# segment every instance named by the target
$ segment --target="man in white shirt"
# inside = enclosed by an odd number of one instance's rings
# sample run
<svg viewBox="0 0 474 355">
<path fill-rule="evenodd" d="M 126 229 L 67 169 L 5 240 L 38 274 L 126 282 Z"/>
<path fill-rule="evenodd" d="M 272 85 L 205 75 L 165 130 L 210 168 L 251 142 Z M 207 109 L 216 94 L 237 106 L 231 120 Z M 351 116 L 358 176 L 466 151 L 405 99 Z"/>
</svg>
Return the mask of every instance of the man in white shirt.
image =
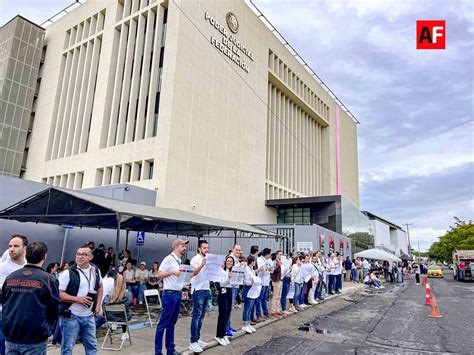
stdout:
<svg viewBox="0 0 474 355">
<path fill-rule="evenodd" d="M 335 272 L 336 267 L 335 260 L 335 254 L 331 254 L 329 257 L 328 264 L 328 292 L 329 296 L 334 294 L 333 290 L 335 289 L 335 279 L 336 281 Z"/>
<path fill-rule="evenodd" d="M 8 247 L 8 256 L 0 265 L 0 292 L 6 278 L 13 272 L 18 270 L 22 268 L 26 263 L 26 258 L 25 258 L 28 241 L 27 237 L 20 235 L 15 234 L 11 236 Z M 0 326 L 0 354 L 5 354 L 5 337 Z M 0 322 L 2 318 L 1 313 L 1 303 L 0 306 Z"/>
<path fill-rule="evenodd" d="M 363 278 L 364 280 L 369 271 L 370 267 L 370 265 L 368 261 L 364 258 L 362 264 L 363 274 Z"/>
<path fill-rule="evenodd" d="M 92 251 L 88 246 L 83 246 L 77 250 L 75 258 L 75 264 L 60 274 L 59 279 L 59 286 L 61 303 L 60 306 L 60 324 L 62 336 L 61 355 L 72 355 L 73 351 L 79 333 L 86 355 L 97 355 L 96 323 L 94 316 L 99 314 L 101 309 L 100 300 L 102 299 L 103 289 L 102 279 L 100 271 L 95 265 L 90 264 L 93 257 Z"/>
<path fill-rule="evenodd" d="M 210 282 L 206 279 L 201 271 L 206 264 L 206 255 L 209 251 L 209 244 L 204 240 L 199 240 L 197 249 L 198 253 L 193 257 L 190 263 L 194 268 L 193 276 L 191 279 L 193 308 L 192 312 L 191 329 L 191 342 L 189 348 L 189 350 L 197 353 L 202 352 L 207 343 L 200 339 L 200 333 L 203 320 L 208 308 L 210 297 Z"/>
<path fill-rule="evenodd" d="M 267 302 L 269 297 L 270 274 L 273 270 L 273 267 L 271 265 L 271 250 L 268 248 L 264 248 L 261 256 L 257 260 L 257 275 L 261 278 L 262 282 L 262 286 L 260 294 L 256 301 L 255 305 L 256 311 L 256 315 L 258 320 L 266 319 L 270 319 Z"/>
<path fill-rule="evenodd" d="M 190 242 L 187 240 L 177 239 L 172 242 L 172 252 L 164 258 L 158 270 L 158 278 L 163 280 L 162 311 L 159 322 L 156 329 L 155 338 L 155 355 L 162 355 L 163 339 L 166 329 L 166 349 L 168 354 L 175 354 L 174 332 L 176 323 L 179 315 L 181 302 L 181 294 L 184 284 L 179 280 L 181 260 L 186 251 L 186 245 Z"/>
</svg>

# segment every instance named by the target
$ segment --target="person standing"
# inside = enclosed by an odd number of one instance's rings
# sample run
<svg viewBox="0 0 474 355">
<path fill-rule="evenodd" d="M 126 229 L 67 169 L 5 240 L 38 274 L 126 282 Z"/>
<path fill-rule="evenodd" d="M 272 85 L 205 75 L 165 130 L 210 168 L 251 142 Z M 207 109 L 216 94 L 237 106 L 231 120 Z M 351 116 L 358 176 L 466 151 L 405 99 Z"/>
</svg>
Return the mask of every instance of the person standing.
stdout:
<svg viewBox="0 0 474 355">
<path fill-rule="evenodd" d="M 251 255 L 247 259 L 247 265 L 244 272 L 244 281 L 243 279 L 244 286 L 242 294 L 244 298 L 244 309 L 242 315 L 243 325 L 241 329 L 250 334 L 257 330 L 250 325 L 251 318 L 251 311 L 257 297 L 250 297 L 249 292 L 251 288 L 255 283 L 258 278 L 256 277 L 255 272 L 253 268 L 257 260 Z"/>
<path fill-rule="evenodd" d="M 240 259 L 242 255 L 242 250 L 240 245 L 236 244 L 232 247 L 232 252 L 229 254 L 234 258 L 234 262 L 236 266 L 240 263 Z M 231 325 L 231 321 L 230 316 L 229 318 L 226 330 L 226 335 L 232 338 L 233 334 L 233 333 L 237 332 L 237 329 L 233 328 Z M 234 307 L 236 302 L 238 291 L 239 293 L 239 286 L 237 285 L 232 288 L 232 307 Z"/>
<path fill-rule="evenodd" d="M 226 328 L 232 309 L 232 286 L 230 282 L 232 269 L 234 266 L 234 259 L 232 256 L 228 255 L 225 260 L 224 265 L 222 272 L 222 278 L 220 282 L 216 283 L 216 285 L 218 292 L 218 318 L 216 334 L 215 338 L 220 345 L 226 346 L 230 343 L 229 338 L 226 334 Z"/>
<path fill-rule="evenodd" d="M 465 262 L 462 260 L 459 264 L 459 279 L 463 280 L 465 277 Z"/>
<path fill-rule="evenodd" d="M 0 263 L 0 288 L 2 287 L 6 278 L 13 272 L 22 268 L 26 263 L 26 258 L 25 258 L 28 241 L 27 237 L 15 234 L 11 236 L 8 247 L 8 256 L 4 262 Z M 5 339 L 2 331 L 0 329 L 0 354 L 5 354 Z M 0 310 L 0 323 L 2 318 L 1 313 L 1 307 Z"/>
<path fill-rule="evenodd" d="M 181 259 L 184 255 L 186 251 L 186 245 L 190 242 L 187 240 L 177 239 L 172 242 L 172 251 L 169 255 L 165 257 L 159 268 L 158 277 L 163 280 L 162 307 L 162 311 L 159 322 L 156 329 L 155 338 L 155 355 L 162 354 L 163 338 L 166 330 L 166 348 L 168 354 L 175 354 L 174 332 L 177 319 L 179 315 L 181 302 L 181 292 L 184 286 L 182 282 L 178 281 L 178 276 L 180 276 L 180 271 Z"/>
<path fill-rule="evenodd" d="M 343 261 L 342 256 L 337 253 L 336 252 L 335 265 L 335 270 L 334 274 L 335 276 L 335 292 L 336 294 L 340 294 L 342 289 L 342 279 L 343 265 Z"/>
<path fill-rule="evenodd" d="M 282 284 L 282 280 L 281 278 L 282 274 L 281 261 L 282 251 L 277 251 L 272 258 L 274 263 L 274 268 L 271 274 L 271 279 L 273 290 L 272 300 L 271 307 L 271 311 L 270 316 L 280 318 L 286 315 L 282 314 L 281 306 Z"/>
<path fill-rule="evenodd" d="M 350 258 L 350 256 L 347 256 L 345 261 L 344 262 L 344 266 L 345 272 L 344 277 L 344 281 L 348 281 L 352 279 L 352 274 L 351 270 L 352 266 L 352 262 Z"/>
<path fill-rule="evenodd" d="M 367 275 L 370 269 L 370 264 L 367 260 L 367 259 L 364 258 L 362 262 L 363 278 L 365 281 L 365 278 Z"/>
<path fill-rule="evenodd" d="M 79 248 L 76 253 L 75 260 L 75 264 L 63 272 L 59 277 L 59 286 L 61 303 L 60 306 L 60 325 L 62 336 L 61 355 L 72 355 L 74 346 L 79 335 L 87 355 L 97 355 L 96 323 L 94 316 L 99 314 L 101 309 L 100 300 L 102 300 L 103 286 L 100 271 L 96 266 L 90 263 L 93 257 L 92 251 L 89 247 L 85 246 Z"/>
<path fill-rule="evenodd" d="M 261 278 L 262 282 L 262 286 L 260 294 L 255 303 L 256 315 L 258 320 L 266 319 L 270 319 L 268 308 L 269 287 L 270 283 L 270 274 L 273 270 L 270 264 L 271 250 L 268 248 L 264 248 L 261 256 L 257 260 L 257 275 Z"/>
<path fill-rule="evenodd" d="M 210 294 L 210 283 L 201 272 L 206 264 L 206 256 L 209 251 L 209 244 L 204 240 L 199 240 L 198 244 L 197 253 L 191 260 L 191 264 L 194 268 L 193 276 L 191 279 L 191 287 L 193 307 L 192 311 L 191 330 L 191 341 L 188 349 L 197 353 L 202 352 L 204 347 L 208 345 L 208 344 L 200 339 L 200 333 L 204 317 L 208 309 Z"/>
<path fill-rule="evenodd" d="M 412 266 L 414 270 L 416 282 L 416 284 L 420 284 L 420 266 L 419 268 L 418 264 L 414 263 Z"/>
<path fill-rule="evenodd" d="M 291 280 L 294 285 L 294 289 L 293 304 L 289 311 L 297 312 L 295 311 L 300 311 L 300 303 L 302 287 L 303 282 L 301 269 L 302 261 L 300 256 L 296 256 L 293 260 L 293 264 L 291 270 Z"/>
<path fill-rule="evenodd" d="M 58 282 L 56 278 L 42 269 L 47 257 L 47 247 L 43 242 L 28 244 L 26 251 L 26 256 L 28 263 L 23 268 L 13 272 L 6 279 L 2 287 L 3 298 L 2 302 L 3 308 L 3 330 L 6 340 L 6 354 L 34 354 L 41 355 L 46 354 L 48 338 L 51 334 L 51 330 L 58 318 L 59 298 Z"/>
<path fill-rule="evenodd" d="M 335 287 L 335 271 L 336 267 L 335 262 L 335 256 L 336 255 L 333 254 L 329 255 L 329 257 L 327 266 L 328 278 L 328 294 L 333 296 L 334 292 L 333 291 Z"/>
<path fill-rule="evenodd" d="M 93 255 L 92 264 L 99 268 L 99 269 L 103 278 L 107 272 L 109 268 L 107 264 L 106 257 L 105 249 L 105 245 L 101 243 L 93 252 Z"/>
</svg>

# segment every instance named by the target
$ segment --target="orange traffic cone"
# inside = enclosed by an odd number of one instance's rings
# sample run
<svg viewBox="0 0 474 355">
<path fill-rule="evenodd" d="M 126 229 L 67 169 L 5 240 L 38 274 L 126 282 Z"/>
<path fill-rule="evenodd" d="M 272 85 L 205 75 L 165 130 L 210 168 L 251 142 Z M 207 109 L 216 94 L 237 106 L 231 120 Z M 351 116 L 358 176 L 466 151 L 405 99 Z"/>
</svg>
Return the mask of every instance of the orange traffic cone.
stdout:
<svg viewBox="0 0 474 355">
<path fill-rule="evenodd" d="M 433 299 L 431 307 L 431 313 L 429 316 L 429 317 L 434 318 L 441 318 L 442 316 L 439 311 L 439 310 L 436 299 L 434 295 L 432 295 L 432 299 Z"/>
<path fill-rule="evenodd" d="M 427 283 L 427 278 L 428 277 L 424 276 L 422 282 L 422 286 L 425 286 Z"/>
</svg>

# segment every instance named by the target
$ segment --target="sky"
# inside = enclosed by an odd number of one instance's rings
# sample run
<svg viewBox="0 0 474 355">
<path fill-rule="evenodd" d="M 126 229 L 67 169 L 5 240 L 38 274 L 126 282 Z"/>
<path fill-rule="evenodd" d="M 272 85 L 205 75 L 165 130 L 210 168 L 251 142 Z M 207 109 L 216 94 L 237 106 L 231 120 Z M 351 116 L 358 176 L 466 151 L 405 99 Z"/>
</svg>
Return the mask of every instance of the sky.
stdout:
<svg viewBox="0 0 474 355">
<path fill-rule="evenodd" d="M 474 179 L 474 125 L 473 114 L 474 92 L 474 1 L 412 0 L 253 0 L 254 3 L 300 55 L 342 101 L 361 123 L 358 127 L 360 193 L 360 209 L 370 211 L 399 225 L 410 223 L 410 235 L 413 248 L 424 251 L 453 225 L 453 215 L 465 220 L 474 219 L 473 183 Z M 16 14 L 20 14 L 40 24 L 72 2 L 63 0 L 0 0 L 0 25 L 4 24 Z M 416 50 L 416 20 L 446 19 L 446 50 Z"/>
</svg>

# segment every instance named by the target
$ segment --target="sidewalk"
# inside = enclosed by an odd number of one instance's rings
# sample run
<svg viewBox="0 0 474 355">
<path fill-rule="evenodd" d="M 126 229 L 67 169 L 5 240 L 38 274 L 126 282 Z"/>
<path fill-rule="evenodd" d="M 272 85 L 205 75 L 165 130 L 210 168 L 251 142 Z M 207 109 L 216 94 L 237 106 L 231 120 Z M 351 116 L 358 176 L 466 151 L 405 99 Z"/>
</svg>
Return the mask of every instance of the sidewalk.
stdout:
<svg viewBox="0 0 474 355">
<path fill-rule="evenodd" d="M 131 328 L 132 347 L 127 340 L 121 352 L 127 354 L 132 354 L 136 355 L 143 354 L 154 354 L 154 344 L 156 325 L 155 323 L 152 328 L 141 323 L 136 323 Z M 175 337 L 176 351 L 185 354 L 193 354 L 188 350 L 190 339 L 190 328 L 191 316 L 180 316 L 176 325 L 175 332 Z M 215 310 L 208 312 L 204 320 L 201 332 L 201 339 L 209 343 L 207 349 L 218 345 L 214 338 L 216 332 L 218 311 L 216 306 Z M 241 330 L 242 316 L 243 308 L 235 308 L 232 312 L 231 319 L 233 328 L 240 330 L 234 334 L 233 339 L 247 334 Z M 356 288 L 363 288 L 364 284 L 355 284 L 351 282 L 344 282 L 341 295 L 327 296 L 324 302 L 318 305 L 306 308 L 303 312 L 314 307 L 324 307 L 325 302 L 333 298 L 343 296 Z M 98 337 L 98 349 L 100 354 L 117 354 L 116 351 L 101 350 L 101 347 L 105 333 L 101 331 Z M 278 319 L 273 319 L 258 324 L 253 327 L 257 329 L 268 325 L 278 321 Z M 74 350 L 74 354 L 84 354 L 84 350 L 82 344 L 76 344 Z M 60 347 L 49 347 L 48 348 L 48 354 L 60 354 Z M 114 346 L 120 346 L 120 331 L 114 338 Z M 298 317 L 299 313 L 290 315 L 289 317 Z M 229 347 L 233 346 L 231 341 Z M 106 345 L 109 346 L 110 342 Z"/>
</svg>

